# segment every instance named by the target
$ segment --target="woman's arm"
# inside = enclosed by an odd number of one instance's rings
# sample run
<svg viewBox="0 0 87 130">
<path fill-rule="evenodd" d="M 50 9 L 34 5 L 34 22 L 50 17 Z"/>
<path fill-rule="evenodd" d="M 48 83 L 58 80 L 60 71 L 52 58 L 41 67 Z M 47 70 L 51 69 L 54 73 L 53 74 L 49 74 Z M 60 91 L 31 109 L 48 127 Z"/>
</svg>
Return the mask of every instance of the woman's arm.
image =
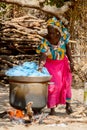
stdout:
<svg viewBox="0 0 87 130">
<path fill-rule="evenodd" d="M 70 66 L 72 73 L 74 69 L 74 65 L 71 54 L 71 50 L 68 44 L 66 44 L 66 54 L 70 62 Z"/>
<path fill-rule="evenodd" d="M 45 53 L 41 53 L 39 62 L 39 66 L 38 70 L 41 71 L 42 71 L 43 66 L 45 65 L 47 56 L 46 55 Z"/>
</svg>

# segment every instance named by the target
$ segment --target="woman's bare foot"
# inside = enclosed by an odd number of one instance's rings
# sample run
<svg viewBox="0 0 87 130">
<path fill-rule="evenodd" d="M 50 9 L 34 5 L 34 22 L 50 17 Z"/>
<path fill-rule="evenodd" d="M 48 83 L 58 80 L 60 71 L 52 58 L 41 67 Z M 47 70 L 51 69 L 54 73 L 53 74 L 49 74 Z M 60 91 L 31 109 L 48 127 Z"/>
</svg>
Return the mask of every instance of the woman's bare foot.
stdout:
<svg viewBox="0 0 87 130">
<path fill-rule="evenodd" d="M 70 105 L 70 103 L 66 103 L 66 113 L 69 114 L 73 113 L 73 111 Z"/>
<path fill-rule="evenodd" d="M 56 113 L 54 108 L 51 108 L 51 110 L 49 114 L 50 115 L 55 115 Z"/>
</svg>

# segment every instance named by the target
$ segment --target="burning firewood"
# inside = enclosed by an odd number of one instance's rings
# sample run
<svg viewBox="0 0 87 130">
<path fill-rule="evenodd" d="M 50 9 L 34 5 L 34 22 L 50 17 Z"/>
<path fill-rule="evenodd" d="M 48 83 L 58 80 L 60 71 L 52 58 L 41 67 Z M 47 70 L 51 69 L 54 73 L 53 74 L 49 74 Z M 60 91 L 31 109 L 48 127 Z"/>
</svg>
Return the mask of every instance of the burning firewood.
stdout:
<svg viewBox="0 0 87 130">
<path fill-rule="evenodd" d="M 33 113 L 32 106 L 33 102 L 28 102 L 28 103 L 25 108 L 27 112 L 27 116 L 29 117 L 29 120 L 32 120 L 34 112 Z"/>
</svg>

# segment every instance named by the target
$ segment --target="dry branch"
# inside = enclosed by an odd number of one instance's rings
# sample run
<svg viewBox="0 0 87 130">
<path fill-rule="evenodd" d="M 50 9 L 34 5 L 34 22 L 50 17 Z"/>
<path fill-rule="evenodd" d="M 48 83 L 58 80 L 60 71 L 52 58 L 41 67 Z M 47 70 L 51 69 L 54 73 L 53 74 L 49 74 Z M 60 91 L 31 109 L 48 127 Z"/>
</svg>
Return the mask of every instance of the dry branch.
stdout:
<svg viewBox="0 0 87 130">
<path fill-rule="evenodd" d="M 0 62 L 5 63 L 3 64 L 8 64 L 9 67 L 12 67 L 17 65 L 6 60 L 4 60 L 1 58 L 0 57 Z"/>
</svg>

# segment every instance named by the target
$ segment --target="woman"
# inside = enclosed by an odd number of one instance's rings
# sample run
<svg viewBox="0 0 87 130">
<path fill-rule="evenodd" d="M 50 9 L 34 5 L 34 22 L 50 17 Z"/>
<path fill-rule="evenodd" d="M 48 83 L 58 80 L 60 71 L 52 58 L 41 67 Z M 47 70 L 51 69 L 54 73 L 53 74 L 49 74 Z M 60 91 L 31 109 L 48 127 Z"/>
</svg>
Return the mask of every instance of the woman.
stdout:
<svg viewBox="0 0 87 130">
<path fill-rule="evenodd" d="M 41 44 L 42 45 L 39 45 L 36 51 L 37 53 L 41 54 L 39 65 L 39 71 L 41 71 L 43 66 L 45 66 L 49 72 L 52 76 L 51 82 L 50 83 L 48 87 L 48 96 L 47 107 L 51 109 L 50 114 L 53 115 L 55 114 L 55 107 L 59 104 L 66 104 L 66 111 L 68 114 L 72 113 L 72 109 L 70 105 L 71 97 L 71 86 L 72 78 L 71 71 L 73 71 L 73 63 L 70 50 L 68 43 L 70 36 L 67 30 L 62 24 L 63 23 L 59 22 L 55 17 L 47 21 L 48 25 L 47 23 L 48 34 L 42 39 Z"/>
</svg>

